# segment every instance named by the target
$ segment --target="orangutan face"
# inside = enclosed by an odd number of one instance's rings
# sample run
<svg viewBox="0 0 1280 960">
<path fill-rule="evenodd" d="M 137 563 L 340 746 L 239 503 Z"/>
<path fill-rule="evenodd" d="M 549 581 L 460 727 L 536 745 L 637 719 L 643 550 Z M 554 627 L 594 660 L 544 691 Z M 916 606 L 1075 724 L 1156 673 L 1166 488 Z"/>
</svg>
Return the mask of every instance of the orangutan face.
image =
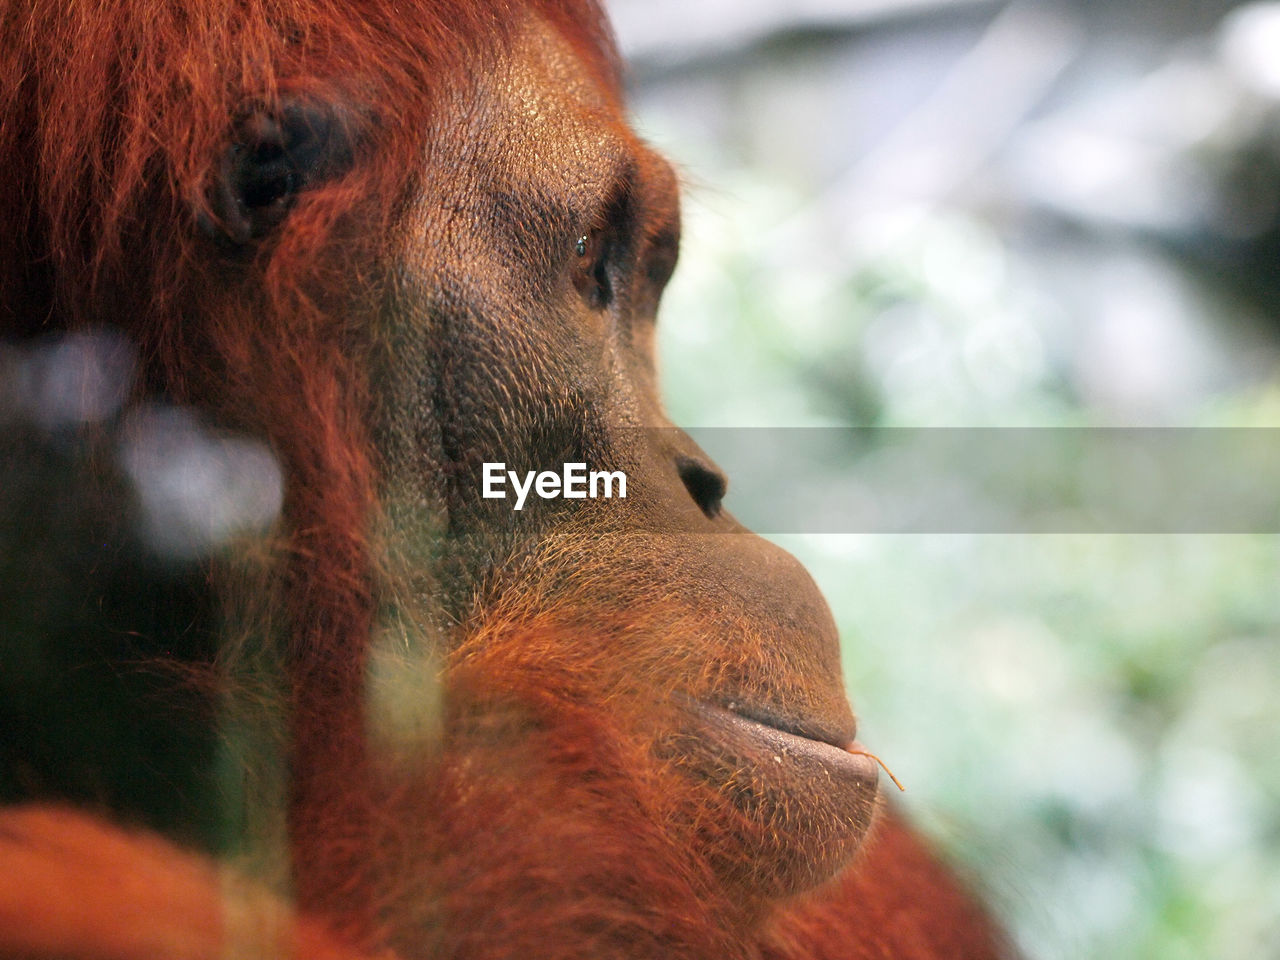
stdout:
<svg viewBox="0 0 1280 960">
<path fill-rule="evenodd" d="M 654 349 L 658 302 L 677 258 L 680 229 L 677 179 L 670 166 L 630 131 L 614 95 L 556 32 L 531 17 L 513 49 L 448 103 L 455 114 L 429 140 L 425 168 L 405 224 L 394 286 L 381 322 L 385 351 L 381 436 L 392 543 L 423 529 L 444 530 L 452 547 L 435 571 L 455 617 L 470 625 L 460 633 L 464 654 L 483 640 L 508 671 L 563 661 L 591 677 L 590 688 L 627 712 L 656 755 L 732 807 L 747 851 L 728 869 L 772 889 L 801 889 L 828 877 L 849 859 L 870 824 L 877 780 L 871 760 L 846 752 L 855 724 L 843 693 L 836 632 L 826 604 L 805 572 L 790 555 L 744 530 L 720 505 L 726 480 L 690 439 L 668 423 L 657 394 Z M 515 486 L 531 471 L 561 473 L 566 462 L 626 474 L 626 499 L 529 496 L 517 510 Z M 519 631 L 483 630 L 495 608 L 510 620 L 559 610 L 561 647 L 532 652 L 502 638 Z M 486 463 L 515 472 L 503 482 L 504 497 L 484 497 Z"/>
</svg>

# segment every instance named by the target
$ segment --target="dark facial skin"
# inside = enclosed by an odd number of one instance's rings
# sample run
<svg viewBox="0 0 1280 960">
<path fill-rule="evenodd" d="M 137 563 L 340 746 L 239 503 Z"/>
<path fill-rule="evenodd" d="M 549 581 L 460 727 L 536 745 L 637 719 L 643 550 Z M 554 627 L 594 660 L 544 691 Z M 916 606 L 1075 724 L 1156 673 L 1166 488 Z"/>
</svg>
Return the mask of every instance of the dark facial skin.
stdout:
<svg viewBox="0 0 1280 960">
<path fill-rule="evenodd" d="M 870 759 L 844 752 L 856 733 L 841 681 L 837 635 L 828 608 L 805 571 L 788 554 L 746 531 L 718 505 L 725 479 L 691 440 L 669 423 L 658 398 L 653 346 L 658 299 L 675 263 L 679 234 L 678 183 L 670 166 L 637 138 L 569 45 L 542 23 L 530 22 L 510 55 L 451 103 L 460 113 L 429 143 L 426 172 L 404 225 L 398 264 L 378 332 L 376 435 L 382 456 L 388 584 L 382 616 L 466 648 L 479 596 L 486 611 L 514 594 L 570 607 L 577 596 L 603 597 L 645 623 L 598 657 L 566 638 L 564 650 L 539 650 L 539 658 L 579 658 L 603 691 L 623 690 L 645 718 L 634 723 L 654 750 L 712 791 L 723 792 L 761 829 L 733 870 L 771 893 L 804 889 L 829 877 L 850 859 L 870 825 L 877 775 Z M 529 500 L 519 513 L 510 501 L 481 498 L 481 464 L 500 460 L 522 474 L 575 462 L 628 473 L 627 500 Z"/>
</svg>

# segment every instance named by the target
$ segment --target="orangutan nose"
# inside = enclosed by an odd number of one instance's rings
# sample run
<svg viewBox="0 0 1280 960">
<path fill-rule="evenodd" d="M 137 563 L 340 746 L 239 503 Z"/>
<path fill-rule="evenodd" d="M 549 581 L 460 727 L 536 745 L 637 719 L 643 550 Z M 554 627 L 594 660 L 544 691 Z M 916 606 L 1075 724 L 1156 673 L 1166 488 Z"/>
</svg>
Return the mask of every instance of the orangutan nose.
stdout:
<svg viewBox="0 0 1280 960">
<path fill-rule="evenodd" d="M 706 516 L 712 520 L 721 513 L 721 503 L 727 489 L 727 478 L 718 469 L 699 459 L 682 455 L 676 457 L 675 463 L 679 474 L 690 496 Z"/>
</svg>

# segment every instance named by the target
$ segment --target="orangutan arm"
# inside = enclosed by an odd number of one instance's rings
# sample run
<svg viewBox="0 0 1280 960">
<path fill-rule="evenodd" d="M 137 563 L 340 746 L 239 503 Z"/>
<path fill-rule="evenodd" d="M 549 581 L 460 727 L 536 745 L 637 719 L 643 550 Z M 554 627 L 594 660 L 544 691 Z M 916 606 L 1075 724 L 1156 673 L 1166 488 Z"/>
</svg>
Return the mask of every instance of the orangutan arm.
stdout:
<svg viewBox="0 0 1280 960">
<path fill-rule="evenodd" d="M 229 958 L 305 958 L 309 960 L 361 960 L 360 956 L 335 942 L 320 927 L 299 919 L 282 901 L 210 862 L 180 851 L 153 835 L 125 831 L 63 807 L 24 806 L 0 812 L 0 956 L 8 960 L 225 960 Z"/>
</svg>

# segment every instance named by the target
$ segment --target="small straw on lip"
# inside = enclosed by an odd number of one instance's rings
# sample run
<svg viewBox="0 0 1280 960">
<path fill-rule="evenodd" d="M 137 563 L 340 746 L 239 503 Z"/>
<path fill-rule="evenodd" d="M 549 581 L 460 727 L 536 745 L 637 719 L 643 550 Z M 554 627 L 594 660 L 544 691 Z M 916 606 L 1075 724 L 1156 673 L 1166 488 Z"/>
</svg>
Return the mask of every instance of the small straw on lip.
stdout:
<svg viewBox="0 0 1280 960">
<path fill-rule="evenodd" d="M 879 756 L 854 745 L 850 745 L 845 748 L 846 752 L 855 755 L 865 756 L 874 760 L 885 772 L 901 792 L 905 792 L 905 787 L 898 779 L 884 761 Z"/>
</svg>

